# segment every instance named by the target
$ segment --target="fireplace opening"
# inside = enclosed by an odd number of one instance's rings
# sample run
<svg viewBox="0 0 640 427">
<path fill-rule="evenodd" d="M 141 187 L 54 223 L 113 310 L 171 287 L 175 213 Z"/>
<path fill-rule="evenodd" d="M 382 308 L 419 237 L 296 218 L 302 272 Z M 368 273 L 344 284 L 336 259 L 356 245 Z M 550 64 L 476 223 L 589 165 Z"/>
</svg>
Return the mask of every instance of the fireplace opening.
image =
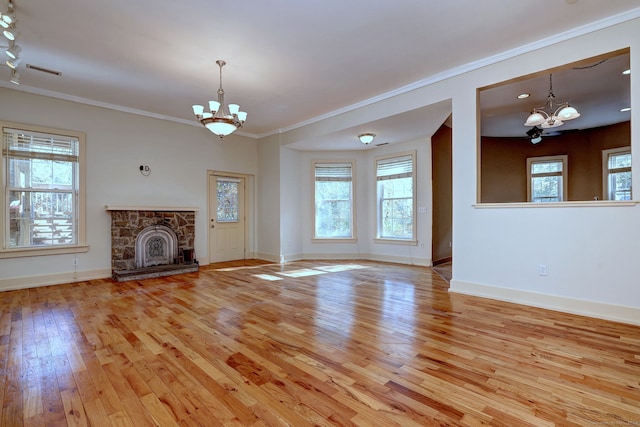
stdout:
<svg viewBox="0 0 640 427">
<path fill-rule="evenodd" d="M 169 227 L 162 225 L 155 225 L 144 228 L 136 237 L 135 250 L 135 262 L 136 268 L 142 268 L 160 265 L 176 264 L 178 255 L 178 239 L 176 233 Z"/>
</svg>

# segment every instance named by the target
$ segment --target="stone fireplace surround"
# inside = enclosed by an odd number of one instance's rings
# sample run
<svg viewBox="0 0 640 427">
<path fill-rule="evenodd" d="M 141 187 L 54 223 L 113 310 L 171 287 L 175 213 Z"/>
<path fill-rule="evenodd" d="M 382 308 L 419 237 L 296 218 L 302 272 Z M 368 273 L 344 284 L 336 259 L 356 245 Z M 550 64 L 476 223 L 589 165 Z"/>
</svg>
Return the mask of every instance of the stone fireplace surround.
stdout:
<svg viewBox="0 0 640 427">
<path fill-rule="evenodd" d="M 198 208 L 177 207 L 115 206 L 107 205 L 105 209 L 111 213 L 112 258 L 111 262 L 113 278 L 118 281 L 139 280 L 144 278 L 159 277 L 198 271 L 199 267 L 194 257 L 195 219 Z M 138 235 L 145 229 L 162 230 L 161 235 L 169 235 L 173 233 L 177 239 L 177 248 L 167 248 L 172 259 L 160 265 L 146 266 L 140 267 L 140 254 L 136 255 L 136 243 Z"/>
</svg>

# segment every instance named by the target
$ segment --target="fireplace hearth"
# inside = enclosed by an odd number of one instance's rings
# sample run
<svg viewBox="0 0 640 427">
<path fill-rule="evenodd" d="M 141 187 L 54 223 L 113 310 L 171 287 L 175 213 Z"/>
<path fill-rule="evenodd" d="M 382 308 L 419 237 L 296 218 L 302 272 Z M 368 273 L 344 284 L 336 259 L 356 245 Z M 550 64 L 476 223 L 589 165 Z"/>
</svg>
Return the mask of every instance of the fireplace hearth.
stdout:
<svg viewBox="0 0 640 427">
<path fill-rule="evenodd" d="M 125 281 L 196 272 L 200 269 L 194 253 L 195 225 L 196 208 L 122 207 L 106 206 L 111 215 L 112 255 L 112 277 L 118 281 Z"/>
</svg>

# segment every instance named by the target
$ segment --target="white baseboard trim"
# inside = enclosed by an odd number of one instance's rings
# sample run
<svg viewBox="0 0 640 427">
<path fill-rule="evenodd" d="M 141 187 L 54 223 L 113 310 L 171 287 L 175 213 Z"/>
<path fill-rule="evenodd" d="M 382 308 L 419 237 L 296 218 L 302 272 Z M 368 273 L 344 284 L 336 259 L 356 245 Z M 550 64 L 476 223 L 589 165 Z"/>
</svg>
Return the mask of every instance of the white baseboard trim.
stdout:
<svg viewBox="0 0 640 427">
<path fill-rule="evenodd" d="M 271 262 L 276 263 L 280 262 L 278 255 L 271 254 L 267 253 L 256 252 L 254 255 L 255 259 L 263 260 Z"/>
<path fill-rule="evenodd" d="M 492 299 L 568 313 L 631 324 L 640 325 L 640 308 L 636 307 L 618 305 L 552 295 L 507 288 L 472 283 L 455 280 L 451 280 L 449 292 Z"/>
<path fill-rule="evenodd" d="M 58 273 L 42 275 L 0 279 L 0 291 L 5 291 L 23 289 L 46 286 L 100 279 L 109 278 L 113 275 L 109 267 L 108 269 L 83 270 L 84 271 Z"/>
<path fill-rule="evenodd" d="M 428 267 L 432 266 L 432 259 L 428 258 L 412 257 L 396 256 L 376 254 L 367 254 L 368 256 L 366 259 L 374 261 L 388 262 L 408 265 Z"/>
<path fill-rule="evenodd" d="M 304 253 L 306 254 L 301 254 L 299 259 L 314 260 L 365 260 L 387 262 L 409 265 L 423 266 L 427 267 L 431 266 L 431 259 L 412 257 L 405 257 L 366 253 Z"/>
<path fill-rule="evenodd" d="M 329 253 L 321 253 L 312 253 L 296 254 L 298 260 L 347 260 L 368 259 L 365 254 L 352 253 L 348 252 L 342 253 L 335 252 Z M 295 260 L 293 257 L 291 260 Z M 288 261 L 290 259 L 287 257 Z"/>
</svg>

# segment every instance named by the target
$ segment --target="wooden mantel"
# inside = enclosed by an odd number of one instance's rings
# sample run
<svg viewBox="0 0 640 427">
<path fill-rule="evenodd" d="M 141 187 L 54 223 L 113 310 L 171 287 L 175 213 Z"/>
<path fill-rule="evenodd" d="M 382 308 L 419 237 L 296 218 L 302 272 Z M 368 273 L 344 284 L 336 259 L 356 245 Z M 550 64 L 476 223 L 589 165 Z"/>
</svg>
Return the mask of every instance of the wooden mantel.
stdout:
<svg viewBox="0 0 640 427">
<path fill-rule="evenodd" d="M 162 211 L 185 212 L 198 212 L 200 208 L 196 207 L 189 207 L 167 206 L 139 206 L 117 205 L 105 205 L 105 209 L 108 211 Z"/>
</svg>

